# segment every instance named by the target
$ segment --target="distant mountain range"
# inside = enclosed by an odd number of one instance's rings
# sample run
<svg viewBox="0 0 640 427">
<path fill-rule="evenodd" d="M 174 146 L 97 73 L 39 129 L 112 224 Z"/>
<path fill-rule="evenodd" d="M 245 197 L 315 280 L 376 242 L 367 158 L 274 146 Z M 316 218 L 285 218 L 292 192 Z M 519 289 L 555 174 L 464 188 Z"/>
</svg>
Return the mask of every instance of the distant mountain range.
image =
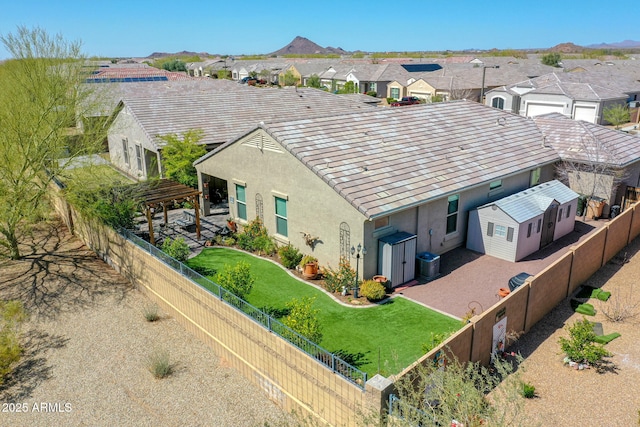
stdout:
<svg viewBox="0 0 640 427">
<path fill-rule="evenodd" d="M 282 48 L 268 54 L 270 56 L 299 55 L 327 54 L 348 55 L 353 53 L 345 50 L 339 47 L 323 47 L 304 37 L 296 36 L 292 41 Z M 564 53 L 579 53 L 589 49 L 640 49 L 640 41 L 629 40 L 625 40 L 621 42 L 593 44 L 586 46 L 580 46 L 570 42 L 562 43 L 547 49 L 549 51 Z M 197 52 L 181 51 L 183 52 L 171 53 L 155 52 L 148 56 L 149 59 L 155 59 L 170 56 L 190 56 L 211 57 L 217 55 L 211 55 L 205 52 L 195 53 Z M 522 49 L 526 51 L 531 49 Z"/>
</svg>

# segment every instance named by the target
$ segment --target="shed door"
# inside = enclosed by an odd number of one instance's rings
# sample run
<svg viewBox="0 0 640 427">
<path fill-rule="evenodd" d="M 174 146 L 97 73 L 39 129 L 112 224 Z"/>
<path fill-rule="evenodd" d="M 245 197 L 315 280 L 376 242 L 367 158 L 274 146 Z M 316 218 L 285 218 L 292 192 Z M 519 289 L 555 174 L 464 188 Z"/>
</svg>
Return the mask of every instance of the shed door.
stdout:
<svg viewBox="0 0 640 427">
<path fill-rule="evenodd" d="M 553 240 L 557 216 L 558 204 L 552 203 L 546 211 L 544 217 L 540 244 L 540 248 L 544 247 L 551 243 Z"/>
<path fill-rule="evenodd" d="M 398 286 L 415 278 L 415 263 L 417 239 L 415 236 L 406 240 L 394 243 L 390 243 L 380 242 L 379 255 L 380 268 L 381 274 L 387 277 L 391 282 L 392 286 Z"/>
</svg>

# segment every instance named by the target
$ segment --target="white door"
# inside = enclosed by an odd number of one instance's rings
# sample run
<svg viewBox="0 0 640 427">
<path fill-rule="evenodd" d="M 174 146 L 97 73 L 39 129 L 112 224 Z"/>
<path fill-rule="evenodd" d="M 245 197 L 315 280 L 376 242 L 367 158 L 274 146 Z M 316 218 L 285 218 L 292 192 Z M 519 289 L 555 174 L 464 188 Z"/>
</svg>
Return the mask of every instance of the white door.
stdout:
<svg viewBox="0 0 640 427">
<path fill-rule="evenodd" d="M 596 110 L 595 106 L 584 106 L 576 105 L 574 111 L 574 120 L 582 120 L 591 123 L 596 123 Z"/>
<path fill-rule="evenodd" d="M 562 114 L 564 109 L 564 105 L 555 104 L 537 103 L 526 103 L 526 117 L 532 117 L 544 114 L 552 113 L 553 112 L 557 112 Z"/>
</svg>

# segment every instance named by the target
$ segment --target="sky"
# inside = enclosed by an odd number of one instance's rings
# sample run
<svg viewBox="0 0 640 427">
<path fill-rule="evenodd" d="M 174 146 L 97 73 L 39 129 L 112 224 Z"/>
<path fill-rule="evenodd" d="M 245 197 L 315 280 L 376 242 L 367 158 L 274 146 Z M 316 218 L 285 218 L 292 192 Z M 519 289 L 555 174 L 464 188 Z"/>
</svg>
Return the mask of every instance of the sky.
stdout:
<svg viewBox="0 0 640 427">
<path fill-rule="evenodd" d="M 504 49 L 547 48 L 570 41 L 581 46 L 605 42 L 610 43 L 631 39 L 640 41 L 640 35 L 625 18 L 626 12 L 636 9 L 637 4 L 629 0 L 616 0 L 614 9 L 609 2 L 589 0 L 579 2 L 572 0 L 505 1 L 451 0 L 341 1 L 237 2 L 214 0 L 201 2 L 154 0 L 110 0 L 105 2 L 69 0 L 27 0 L 17 1 L 1 0 L 0 5 L 0 35 L 15 34 L 19 26 L 43 29 L 51 35 L 61 34 L 67 41 L 81 41 L 85 55 L 101 57 L 145 57 L 155 52 L 173 53 L 183 51 L 224 55 L 267 54 L 286 46 L 297 36 L 305 37 L 323 47 L 340 47 L 347 51 L 385 52 L 390 51 L 434 51 L 476 49 Z M 0 44 L 0 60 L 11 57 L 5 46 Z"/>
</svg>

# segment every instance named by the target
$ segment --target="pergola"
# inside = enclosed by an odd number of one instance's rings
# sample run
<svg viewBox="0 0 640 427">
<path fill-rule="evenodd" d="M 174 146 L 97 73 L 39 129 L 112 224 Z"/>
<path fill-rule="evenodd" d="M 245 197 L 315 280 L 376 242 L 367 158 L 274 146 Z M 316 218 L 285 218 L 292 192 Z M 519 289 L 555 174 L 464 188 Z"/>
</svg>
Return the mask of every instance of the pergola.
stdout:
<svg viewBox="0 0 640 427">
<path fill-rule="evenodd" d="M 167 179 L 160 179 L 151 183 L 147 186 L 143 187 L 140 197 L 144 206 L 148 223 L 150 243 L 155 246 L 155 241 L 152 220 L 152 209 L 156 209 L 162 206 L 164 218 L 164 224 L 166 225 L 168 221 L 167 207 L 168 203 L 188 201 L 194 206 L 195 215 L 196 235 L 199 241 L 201 234 L 198 196 L 202 193 L 198 190 Z"/>
</svg>

